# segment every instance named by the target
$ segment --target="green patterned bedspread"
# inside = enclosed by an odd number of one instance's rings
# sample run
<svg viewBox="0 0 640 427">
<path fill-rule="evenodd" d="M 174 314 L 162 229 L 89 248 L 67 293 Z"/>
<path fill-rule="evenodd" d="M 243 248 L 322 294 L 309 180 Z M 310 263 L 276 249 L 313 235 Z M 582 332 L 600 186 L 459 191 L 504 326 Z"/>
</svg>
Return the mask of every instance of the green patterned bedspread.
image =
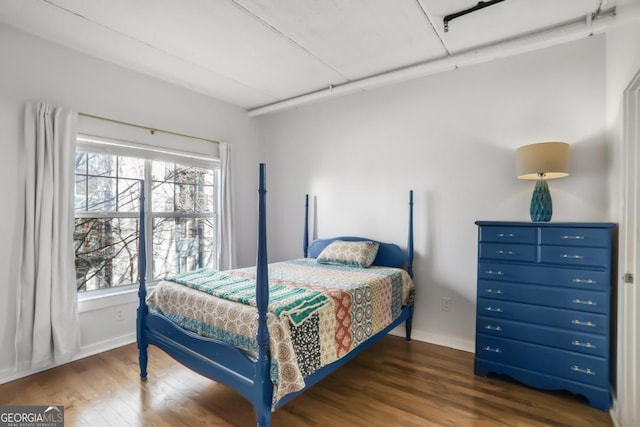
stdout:
<svg viewBox="0 0 640 427">
<path fill-rule="evenodd" d="M 256 307 L 256 281 L 249 278 L 226 273 L 211 269 L 203 268 L 194 271 L 168 277 L 164 280 L 172 281 L 212 295 L 218 297 Z M 282 283 L 274 283 L 269 285 L 269 300 L 268 309 L 277 316 L 287 316 L 295 326 L 299 325 L 319 309 L 329 302 L 329 298 L 321 292 Z"/>
<path fill-rule="evenodd" d="M 317 264 L 313 259 L 302 259 L 269 265 L 269 279 L 270 295 L 267 321 L 270 337 L 269 347 L 272 363 L 271 377 L 274 384 L 274 404 L 285 395 L 305 388 L 304 378 L 345 355 L 391 323 L 400 313 L 403 305 L 410 305 L 413 299 L 414 285 L 406 270 L 380 267 L 362 268 Z M 151 312 L 160 313 L 187 330 L 230 343 L 253 357 L 257 350 L 257 322 L 255 298 L 256 268 L 252 267 L 221 272 L 210 270 L 201 270 L 174 277 L 157 285 L 149 295 L 148 302 Z"/>
</svg>

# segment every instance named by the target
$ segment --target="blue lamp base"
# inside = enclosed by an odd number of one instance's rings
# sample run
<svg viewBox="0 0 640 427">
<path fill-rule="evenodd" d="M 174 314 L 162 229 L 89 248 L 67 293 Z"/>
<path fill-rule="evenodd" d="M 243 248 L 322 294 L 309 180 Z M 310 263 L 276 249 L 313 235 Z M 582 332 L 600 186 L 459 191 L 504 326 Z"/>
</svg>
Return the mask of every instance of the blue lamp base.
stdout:
<svg viewBox="0 0 640 427">
<path fill-rule="evenodd" d="M 535 222 L 549 222 L 552 216 L 552 200 L 546 180 L 541 178 L 536 183 L 531 200 L 530 211 L 531 220 Z"/>
</svg>

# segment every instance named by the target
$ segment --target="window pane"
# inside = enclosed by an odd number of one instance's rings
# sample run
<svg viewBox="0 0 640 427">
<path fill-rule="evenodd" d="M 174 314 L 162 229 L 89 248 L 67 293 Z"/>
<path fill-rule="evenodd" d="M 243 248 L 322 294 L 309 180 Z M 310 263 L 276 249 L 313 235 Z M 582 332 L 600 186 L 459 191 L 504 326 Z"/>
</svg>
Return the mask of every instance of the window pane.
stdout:
<svg viewBox="0 0 640 427">
<path fill-rule="evenodd" d="M 88 175 L 105 176 L 115 176 L 116 168 L 116 156 L 112 155 L 97 153 L 87 153 L 88 157 Z"/>
<path fill-rule="evenodd" d="M 154 279 L 163 277 L 168 274 L 173 274 L 190 271 L 204 267 L 215 267 L 216 252 L 215 254 L 214 222 L 213 218 L 158 218 L 153 220 L 153 241 Z"/>
<path fill-rule="evenodd" d="M 215 212 L 214 207 L 215 196 L 214 191 L 214 186 L 206 186 L 202 187 L 203 197 L 202 203 L 199 209 L 203 212 L 211 212 L 211 213 Z"/>
<path fill-rule="evenodd" d="M 192 183 L 198 183 L 203 182 L 203 177 L 206 172 L 206 170 L 200 168 L 180 165 L 176 165 L 175 176 L 175 182 L 187 184 Z"/>
<path fill-rule="evenodd" d="M 122 178 L 140 179 L 140 180 L 144 179 L 144 173 L 145 163 L 144 159 L 140 159 L 129 157 L 124 157 L 120 156 L 118 159 L 118 176 Z"/>
<path fill-rule="evenodd" d="M 177 270 L 175 267 L 176 261 L 176 248 L 174 232 L 175 225 L 174 222 L 177 221 L 173 218 L 159 218 L 153 220 L 153 279 L 162 278 L 167 274 L 175 274 Z"/>
<path fill-rule="evenodd" d="M 208 186 L 184 184 L 175 184 L 175 201 L 176 205 L 175 210 L 177 212 L 197 212 L 201 213 L 206 212 L 213 212 L 214 200 L 213 187 Z"/>
<path fill-rule="evenodd" d="M 213 184 L 215 175 L 214 170 L 180 165 L 154 161 L 153 166 L 153 179 L 154 177 L 152 200 L 152 208 L 154 212 L 214 212 L 214 189 Z"/>
<path fill-rule="evenodd" d="M 140 204 L 140 189 L 141 181 L 125 179 L 118 179 L 118 212 L 138 212 Z"/>
<path fill-rule="evenodd" d="M 116 180 L 112 178 L 90 177 L 88 179 L 88 210 L 95 212 L 114 212 L 116 205 L 115 195 L 116 193 Z"/>
<path fill-rule="evenodd" d="M 204 176 L 204 184 L 207 185 L 214 185 L 214 178 L 215 180 L 214 174 L 214 170 L 212 169 L 208 170 L 207 170 L 205 175 Z"/>
<path fill-rule="evenodd" d="M 170 183 L 163 183 L 153 182 L 152 199 L 152 208 L 153 212 L 174 212 L 174 184 Z"/>
<path fill-rule="evenodd" d="M 74 206 L 75 211 L 86 211 L 87 208 L 86 203 L 87 202 L 86 197 L 86 176 L 80 175 L 76 175 L 75 183 Z"/>
<path fill-rule="evenodd" d="M 175 190 L 176 194 L 175 201 L 176 205 L 175 210 L 179 212 L 193 212 L 198 211 L 197 207 L 196 186 L 192 185 L 182 184 L 175 184 Z"/>
<path fill-rule="evenodd" d="M 138 220 L 131 218 L 118 219 L 114 218 L 106 219 L 84 219 L 76 218 L 75 223 L 74 238 L 76 258 L 76 281 L 78 291 L 86 291 L 132 284 L 137 282 L 138 252 Z"/>
<path fill-rule="evenodd" d="M 81 152 L 76 152 L 75 155 L 75 173 L 77 174 L 81 174 L 86 175 L 87 171 L 87 153 Z"/>
<path fill-rule="evenodd" d="M 217 268 L 216 236 L 215 228 L 216 221 L 214 217 L 209 218 L 201 218 L 197 220 L 199 228 L 201 231 L 201 247 L 200 245 L 201 261 L 202 267 Z"/>
<path fill-rule="evenodd" d="M 155 181 L 163 181 L 174 182 L 174 177 L 173 179 L 175 166 L 173 163 L 169 163 L 158 161 L 154 161 L 152 167 L 152 179 Z"/>
</svg>

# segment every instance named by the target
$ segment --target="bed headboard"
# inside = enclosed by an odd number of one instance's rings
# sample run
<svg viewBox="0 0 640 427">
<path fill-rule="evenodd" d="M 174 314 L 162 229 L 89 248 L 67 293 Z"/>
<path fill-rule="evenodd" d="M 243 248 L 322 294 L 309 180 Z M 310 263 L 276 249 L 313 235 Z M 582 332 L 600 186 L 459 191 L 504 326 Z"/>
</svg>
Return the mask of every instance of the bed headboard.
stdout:
<svg viewBox="0 0 640 427">
<path fill-rule="evenodd" d="M 406 256 L 402 249 L 397 244 L 379 242 L 375 240 L 360 237 L 348 236 L 343 236 L 327 239 L 316 239 L 308 246 L 308 257 L 313 258 L 317 258 L 324 248 L 328 246 L 332 242 L 336 240 L 349 241 L 371 241 L 379 244 L 380 245 L 375 259 L 373 265 L 388 267 L 403 268 L 405 267 Z"/>
<path fill-rule="evenodd" d="M 375 240 L 361 237 L 345 236 L 326 239 L 316 239 L 309 245 L 309 196 L 305 195 L 305 216 L 303 242 L 303 249 L 304 257 L 317 258 L 324 248 L 332 242 L 336 240 L 351 241 L 371 241 L 379 244 L 378 252 L 373 264 L 379 266 L 401 268 L 405 269 L 412 278 L 413 276 L 414 243 L 413 232 L 413 190 L 409 190 L 409 215 L 408 234 L 407 249 L 406 254 L 397 244 L 379 242 Z"/>
</svg>

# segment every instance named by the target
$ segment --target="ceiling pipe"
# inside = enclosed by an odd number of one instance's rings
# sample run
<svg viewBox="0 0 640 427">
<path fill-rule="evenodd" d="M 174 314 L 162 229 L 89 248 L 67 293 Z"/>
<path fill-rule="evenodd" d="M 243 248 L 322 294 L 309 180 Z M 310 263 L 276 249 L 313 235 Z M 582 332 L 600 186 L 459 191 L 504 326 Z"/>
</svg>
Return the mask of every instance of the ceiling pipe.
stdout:
<svg viewBox="0 0 640 427">
<path fill-rule="evenodd" d="M 471 13 L 493 5 L 505 1 L 503 0 L 490 0 L 486 1 L 480 1 L 474 6 L 448 15 L 443 18 L 443 27 L 445 33 L 449 31 L 449 22 L 453 20 Z"/>
<path fill-rule="evenodd" d="M 584 19 L 540 32 L 519 37 L 422 63 L 407 67 L 337 85 L 331 85 L 327 88 L 263 106 L 248 110 L 248 116 L 254 117 L 287 109 L 337 96 L 349 94 L 388 85 L 399 82 L 435 74 L 459 68 L 549 47 L 556 45 L 581 39 L 592 35 L 599 34 L 630 21 L 640 18 L 640 4 L 636 3 L 631 5 L 604 12 L 597 16 L 590 14 Z"/>
</svg>

